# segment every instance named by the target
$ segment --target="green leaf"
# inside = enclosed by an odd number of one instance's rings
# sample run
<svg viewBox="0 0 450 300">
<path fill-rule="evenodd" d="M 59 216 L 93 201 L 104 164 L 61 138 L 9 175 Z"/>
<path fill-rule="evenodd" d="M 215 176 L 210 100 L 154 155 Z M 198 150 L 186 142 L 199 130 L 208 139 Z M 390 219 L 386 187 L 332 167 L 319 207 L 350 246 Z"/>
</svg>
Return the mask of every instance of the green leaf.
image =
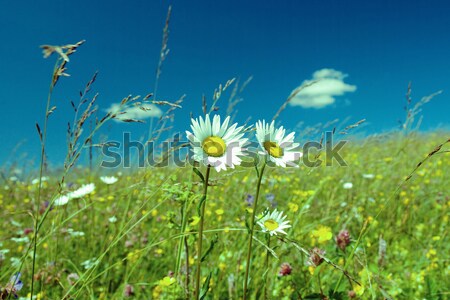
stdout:
<svg viewBox="0 0 450 300">
<path fill-rule="evenodd" d="M 248 234 L 251 234 L 251 231 L 250 224 L 249 224 L 247 216 L 246 216 L 245 221 L 245 225 L 247 229 Z M 247 213 L 245 214 L 247 215 Z"/>
<path fill-rule="evenodd" d="M 437 299 L 439 298 L 435 296 L 438 294 L 437 287 L 437 285 L 435 281 L 429 276 L 425 276 L 425 279 L 428 296 L 430 297 L 429 299 Z M 426 298 L 428 299 L 428 297 Z"/>
<path fill-rule="evenodd" d="M 255 161 L 255 168 L 257 175 L 258 179 L 259 177 L 259 171 L 257 163 Z"/>
<path fill-rule="evenodd" d="M 212 239 L 209 247 L 203 256 L 202 255 L 201 262 L 205 261 L 206 258 L 213 249 L 215 245 L 218 241 L 218 234 L 215 234 L 214 238 Z"/>
<path fill-rule="evenodd" d="M 253 235 L 253 239 L 263 246 L 275 259 L 279 260 L 278 256 L 276 254 L 273 250 L 260 240 L 254 236 Z"/>
<path fill-rule="evenodd" d="M 194 173 L 198 175 L 202 182 L 203 183 L 205 183 L 205 179 L 202 173 L 195 167 L 193 167 L 193 169 Z"/>
<path fill-rule="evenodd" d="M 210 281 L 212 274 L 212 272 L 210 272 L 203 285 L 200 292 L 200 300 L 206 299 L 205 298 L 207 293 L 209 289 Z"/>
<path fill-rule="evenodd" d="M 202 217 L 201 215 L 201 211 L 202 205 L 205 201 L 206 199 L 206 195 L 203 195 L 200 200 L 197 207 L 198 216 Z"/>
<path fill-rule="evenodd" d="M 332 300 L 341 300 L 345 299 L 345 297 L 346 293 L 341 291 L 334 292 L 334 290 L 332 287 L 329 291 L 329 299 Z"/>
</svg>

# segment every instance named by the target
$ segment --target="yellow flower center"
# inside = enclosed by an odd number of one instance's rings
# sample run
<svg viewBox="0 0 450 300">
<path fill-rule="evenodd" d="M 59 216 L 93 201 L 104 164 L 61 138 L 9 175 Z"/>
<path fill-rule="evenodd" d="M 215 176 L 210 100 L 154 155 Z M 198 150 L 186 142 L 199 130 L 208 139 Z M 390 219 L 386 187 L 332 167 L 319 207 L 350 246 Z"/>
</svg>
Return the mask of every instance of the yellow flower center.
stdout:
<svg viewBox="0 0 450 300">
<path fill-rule="evenodd" d="M 210 136 L 205 139 L 202 144 L 202 147 L 205 153 L 206 153 L 210 156 L 215 157 L 219 157 L 223 156 L 226 150 L 226 145 L 223 139 L 219 137 L 215 136 Z"/>
<path fill-rule="evenodd" d="M 264 221 L 264 225 L 269 231 L 273 231 L 276 230 L 279 226 L 279 225 L 275 220 L 271 219 Z"/>
<path fill-rule="evenodd" d="M 263 143 L 264 148 L 272 157 L 279 158 L 283 156 L 283 149 L 275 142 L 267 141 Z"/>
</svg>

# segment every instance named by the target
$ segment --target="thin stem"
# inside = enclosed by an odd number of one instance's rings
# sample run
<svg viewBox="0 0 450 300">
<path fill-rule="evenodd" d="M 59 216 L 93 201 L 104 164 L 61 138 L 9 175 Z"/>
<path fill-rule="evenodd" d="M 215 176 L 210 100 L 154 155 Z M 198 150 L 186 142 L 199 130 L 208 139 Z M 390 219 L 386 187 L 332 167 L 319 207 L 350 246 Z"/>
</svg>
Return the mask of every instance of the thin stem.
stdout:
<svg viewBox="0 0 450 300">
<path fill-rule="evenodd" d="M 356 242 L 356 243 L 346 261 L 345 262 L 343 269 L 343 271 L 340 276 L 336 285 L 333 292 L 335 294 L 339 288 L 343 278 L 347 269 L 347 266 L 349 262 L 353 257 L 356 250 L 360 243 L 365 232 L 367 228 L 368 222 L 366 221 L 363 225 L 363 227 Z"/>
<path fill-rule="evenodd" d="M 257 207 L 257 204 L 259 196 L 261 183 L 264 171 L 266 165 L 265 161 L 259 173 L 259 174 L 256 193 L 253 205 L 253 209 L 251 218 L 250 229 L 249 237 L 248 242 L 248 246 L 246 264 L 246 268 L 244 280 L 244 284 L 243 299 L 246 300 L 247 298 L 247 290 L 249 273 L 250 267 L 252 244 L 254 232 L 254 226 Z"/>
<path fill-rule="evenodd" d="M 45 160 L 45 145 L 47 134 L 48 120 L 51 100 L 54 87 L 54 82 L 52 81 L 49 88 L 49 92 L 47 98 L 46 109 L 45 114 L 43 131 L 41 137 L 41 155 L 39 171 L 39 182 L 38 193 L 37 198 L 35 204 L 35 219 L 33 241 L 33 251 L 32 266 L 31 279 L 30 296 L 30 300 L 32 300 L 34 289 L 34 279 L 36 260 L 37 242 L 39 226 L 39 207 L 41 198 L 42 188 L 42 180 L 44 168 Z M 59 58 L 55 64 L 53 74 L 55 74 L 59 62 Z"/>
<path fill-rule="evenodd" d="M 197 248 L 197 270 L 196 279 L 195 292 L 196 290 L 195 296 L 197 300 L 200 298 L 200 286 L 201 270 L 202 248 L 203 233 L 204 225 L 204 219 L 205 207 L 207 195 L 208 184 L 211 166 L 209 165 L 208 165 L 204 181 L 203 199 L 202 199 L 200 220 L 199 227 L 198 239 Z"/>
<path fill-rule="evenodd" d="M 187 222 L 187 218 L 188 200 L 186 200 L 181 208 L 182 224 L 180 234 L 180 238 L 178 248 L 176 264 L 175 270 L 177 276 L 181 276 L 181 259 L 182 253 L 184 248 L 186 260 L 186 278 L 185 282 L 186 298 L 189 299 L 189 251 L 187 243 L 187 238 L 184 234 L 186 229 Z"/>
<path fill-rule="evenodd" d="M 322 287 L 321 280 L 321 269 L 319 269 L 318 274 L 318 282 L 320 293 L 323 299 L 325 297 L 324 294 Z"/>
<path fill-rule="evenodd" d="M 189 286 L 190 282 L 190 278 L 189 257 L 189 247 L 188 243 L 187 236 L 184 236 L 184 244 L 186 260 L 185 261 L 186 275 L 185 279 L 186 293 L 186 299 L 190 299 L 190 291 Z"/>
<path fill-rule="evenodd" d="M 181 216 L 182 217 L 180 234 L 181 234 L 178 246 L 177 252 L 177 256 L 175 268 L 176 275 L 178 276 L 180 275 L 181 263 L 181 259 L 183 248 L 184 241 L 183 243 L 184 238 L 183 234 L 185 230 L 185 226 L 186 220 L 185 215 L 185 211 L 187 204 L 187 200 L 182 206 L 180 210 Z"/>
<path fill-rule="evenodd" d="M 267 245 L 266 257 L 265 262 L 265 268 L 264 285 L 264 299 L 266 300 L 268 299 L 267 288 L 267 276 L 269 268 L 269 262 L 270 250 L 269 252 L 270 246 L 270 236 L 269 234 Z"/>
<path fill-rule="evenodd" d="M 169 25 L 171 13 L 172 6 L 169 6 L 163 31 L 163 35 L 158 64 L 155 77 L 153 95 L 153 99 L 157 100 L 157 94 L 160 77 L 164 60 L 166 59 L 168 52 L 167 46 L 168 42 L 169 34 Z M 153 131 L 153 118 L 150 119 L 152 119 L 149 126 L 149 130 L 148 141 L 150 141 L 152 137 Z M 158 136 L 159 138 L 159 133 Z"/>
</svg>

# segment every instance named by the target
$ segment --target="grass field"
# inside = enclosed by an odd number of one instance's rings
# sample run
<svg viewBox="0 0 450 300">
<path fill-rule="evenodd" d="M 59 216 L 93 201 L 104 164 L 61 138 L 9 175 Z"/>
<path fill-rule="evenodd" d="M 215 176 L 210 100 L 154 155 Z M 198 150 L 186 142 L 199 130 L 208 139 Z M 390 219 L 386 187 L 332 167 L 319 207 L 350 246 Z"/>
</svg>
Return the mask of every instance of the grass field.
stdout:
<svg viewBox="0 0 450 300">
<path fill-rule="evenodd" d="M 64 46 L 43 45 L 44 57 L 57 56 L 51 79 L 45 118 L 36 128 L 41 144 L 40 161 L 34 169 L 22 161 L 10 162 L 1 169 L 2 181 L 0 192 L 0 299 L 227 299 L 448 299 L 450 282 L 448 229 L 449 209 L 449 131 L 418 132 L 421 109 L 436 93 L 412 105 L 410 85 L 407 91 L 406 119 L 401 130 L 384 134 L 357 136 L 351 134 L 364 120 L 349 126 L 328 124 L 337 140 L 348 140 L 340 152 L 343 161 L 332 160 L 327 151 L 303 151 L 303 159 L 295 162 L 296 167 L 285 167 L 300 150 L 293 143 L 294 137 L 277 129 L 266 136 L 266 127 L 252 124 L 237 128 L 226 120 L 187 124 L 183 127 L 194 132 L 180 140 L 173 150 L 155 153 L 164 161 L 173 158 L 176 149 L 192 150 L 196 165 L 135 168 L 100 168 L 98 162 L 103 158 L 91 150 L 107 145 L 108 141 L 93 143 L 101 127 L 112 119 L 128 122 L 139 122 L 125 113 L 129 109 L 147 111 L 151 105 L 163 106 L 164 112 L 150 129 L 148 140 L 160 144 L 166 136 L 184 97 L 175 102 L 159 101 L 152 93 L 142 98 L 129 96 L 121 101 L 117 111 L 109 111 L 102 116 L 96 105 L 97 96 L 89 93 L 96 78 L 96 73 L 80 93 L 79 103 L 71 102 L 75 115 L 67 130 L 67 154 L 64 162 L 49 169 L 46 159 L 48 122 L 56 109 L 52 99 L 53 91 L 61 77 L 66 75 L 68 59 L 84 41 Z M 203 100 L 203 113 L 217 114 L 216 104 L 228 88 L 231 93 L 227 115 L 234 115 L 233 108 L 240 100 L 236 93 L 245 86 L 231 80 L 216 88 L 212 101 Z M 259 161 L 246 167 L 241 165 L 237 154 L 228 153 L 235 141 L 244 161 L 247 152 L 241 144 L 243 134 L 259 148 Z M 297 129 L 295 141 L 303 145 L 326 130 L 326 124 L 317 127 Z M 274 115 L 275 120 L 295 95 L 306 86 L 299 86 Z M 166 22 L 159 68 L 165 58 L 168 22 Z M 213 162 L 231 158 L 224 170 L 211 167 Z M 312 168 L 305 158 L 323 163 Z M 266 165 L 267 161 L 277 162 L 278 167 Z M 326 140 L 318 143 L 326 148 Z"/>
<path fill-rule="evenodd" d="M 413 132 L 407 135 L 397 133 L 350 140 L 341 153 L 349 166 L 282 168 L 267 168 L 261 184 L 258 213 L 275 208 L 285 213 L 292 227 L 285 230 L 288 235 L 275 235 L 270 238 L 256 226 L 249 286 L 249 298 L 262 299 L 265 292 L 270 299 L 435 299 L 447 299 L 449 286 L 448 243 L 449 182 L 448 172 L 450 165 L 446 145 L 432 155 L 405 181 L 420 161 L 446 139 L 447 132 L 421 134 Z M 202 193 L 202 182 L 191 168 L 168 168 L 115 170 L 116 183 L 107 184 L 98 178 L 103 175 L 85 168 L 74 169 L 66 176 L 63 191 L 73 191 L 86 184 L 95 183 L 95 190 L 70 200 L 67 204 L 49 208 L 37 240 L 34 294 L 39 299 L 183 299 L 193 294 L 197 255 L 196 246 L 199 219 L 198 206 Z M 254 168 L 239 168 L 221 173 L 211 171 L 205 212 L 203 280 L 209 282 L 209 290 L 204 299 L 240 299 L 242 295 L 247 251 L 248 223 L 258 179 Z M 39 203 L 35 203 L 39 182 L 31 177 L 6 177 L 0 192 L 1 213 L 0 236 L 0 284 L 6 288 L 10 276 L 21 269 L 24 287 L 16 293 L 23 298 L 29 293 L 32 270 L 33 213 L 34 205 L 39 205 L 41 218 L 45 214 L 46 204 L 57 196 L 59 178 L 50 176 L 43 181 Z M 350 234 L 350 243 L 340 240 L 339 248 L 335 238 L 344 228 Z M 324 251 L 318 256 L 308 254 L 315 247 Z"/>
</svg>

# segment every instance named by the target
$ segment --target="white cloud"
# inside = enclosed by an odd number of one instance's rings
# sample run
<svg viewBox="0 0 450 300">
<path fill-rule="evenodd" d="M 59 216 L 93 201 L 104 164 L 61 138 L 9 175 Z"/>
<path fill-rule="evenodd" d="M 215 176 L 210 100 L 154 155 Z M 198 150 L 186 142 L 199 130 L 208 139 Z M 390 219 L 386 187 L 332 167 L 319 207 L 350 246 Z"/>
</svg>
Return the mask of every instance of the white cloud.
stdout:
<svg viewBox="0 0 450 300">
<path fill-rule="evenodd" d="M 294 106 L 300 106 L 304 108 L 314 108 L 319 109 L 335 103 L 335 96 L 341 96 L 348 92 L 353 92 L 356 90 L 356 86 L 345 83 L 344 79 L 347 75 L 339 71 L 333 69 L 323 68 L 325 69 L 318 70 L 313 73 L 313 78 L 309 80 L 305 80 L 302 84 L 303 85 L 317 81 L 313 84 L 303 89 L 291 100 L 290 104 Z"/>
<path fill-rule="evenodd" d="M 118 122 L 122 122 L 119 120 L 132 119 L 141 120 L 154 117 L 159 117 L 163 114 L 160 108 L 153 104 L 143 104 L 139 106 L 129 106 L 125 108 L 121 107 L 119 103 L 113 103 L 106 111 L 114 113 L 122 111 L 126 113 L 118 115 L 114 120 Z"/>
</svg>

